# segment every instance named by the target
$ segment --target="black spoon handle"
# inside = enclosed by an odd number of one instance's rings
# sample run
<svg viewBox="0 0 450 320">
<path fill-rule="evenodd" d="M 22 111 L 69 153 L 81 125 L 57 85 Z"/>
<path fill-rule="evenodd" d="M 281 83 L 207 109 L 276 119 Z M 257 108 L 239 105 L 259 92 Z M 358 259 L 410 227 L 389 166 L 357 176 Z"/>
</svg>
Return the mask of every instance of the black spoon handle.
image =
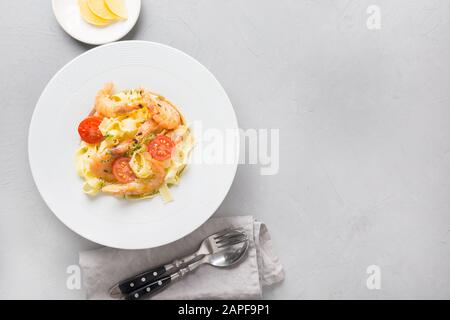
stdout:
<svg viewBox="0 0 450 320">
<path fill-rule="evenodd" d="M 175 260 L 171 263 L 155 267 L 133 276 L 120 282 L 110 289 L 111 296 L 116 297 L 120 294 L 125 295 L 135 291 L 140 288 L 148 285 L 161 278 L 170 274 L 194 260 L 199 256 L 197 252 L 181 259 Z"/>
<path fill-rule="evenodd" d="M 126 295 L 125 294 L 125 299 L 130 300 L 136 300 L 140 299 L 145 296 L 153 295 L 163 290 L 169 286 L 173 282 L 178 279 L 180 279 L 192 271 L 205 262 L 203 259 L 201 259 L 195 262 L 194 262 L 186 267 L 181 269 L 177 272 L 159 279 L 145 286 L 141 287 L 134 291 Z"/>
<path fill-rule="evenodd" d="M 169 268 L 165 265 L 163 265 L 148 270 L 142 273 L 122 281 L 118 285 L 118 286 L 122 294 L 127 294 L 132 292 L 139 288 L 147 285 L 153 282 L 157 279 L 163 277 L 167 272 Z"/>
<path fill-rule="evenodd" d="M 153 282 L 134 291 L 125 296 L 125 299 L 130 300 L 136 300 L 140 299 L 145 296 L 153 295 L 169 286 L 172 281 L 172 277 L 170 276 L 166 276 L 162 278 Z"/>
</svg>

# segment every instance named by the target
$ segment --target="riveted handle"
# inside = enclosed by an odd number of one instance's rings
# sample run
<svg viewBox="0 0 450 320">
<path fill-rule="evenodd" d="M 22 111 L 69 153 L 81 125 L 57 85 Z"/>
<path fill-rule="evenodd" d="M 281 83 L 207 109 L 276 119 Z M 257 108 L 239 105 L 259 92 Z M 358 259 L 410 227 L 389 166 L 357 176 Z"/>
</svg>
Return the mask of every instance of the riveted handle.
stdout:
<svg viewBox="0 0 450 320">
<path fill-rule="evenodd" d="M 202 258 L 199 260 L 194 262 L 174 273 L 154 281 L 154 282 L 136 290 L 132 292 L 125 296 L 125 299 L 130 300 L 137 300 L 143 297 L 155 294 L 159 292 L 168 287 L 170 283 L 182 278 L 194 270 L 205 262 Z"/>
<path fill-rule="evenodd" d="M 167 271 L 166 267 L 164 266 L 159 266 L 155 268 L 150 269 L 142 273 L 127 279 L 119 283 L 119 288 L 122 294 L 128 294 L 134 291 L 151 283 L 165 275 Z"/>
<path fill-rule="evenodd" d="M 136 300 L 140 299 L 145 296 L 149 296 L 155 294 L 169 286 L 169 285 L 172 281 L 171 276 L 167 276 L 148 284 L 134 291 L 125 296 L 125 299 L 130 300 Z"/>
</svg>

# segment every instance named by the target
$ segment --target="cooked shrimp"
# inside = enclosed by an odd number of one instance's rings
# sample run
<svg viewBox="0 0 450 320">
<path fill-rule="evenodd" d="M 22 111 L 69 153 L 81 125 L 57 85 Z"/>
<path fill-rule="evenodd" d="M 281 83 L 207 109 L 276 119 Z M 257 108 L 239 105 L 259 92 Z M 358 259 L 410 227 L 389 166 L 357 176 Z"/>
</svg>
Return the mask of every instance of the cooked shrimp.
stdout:
<svg viewBox="0 0 450 320">
<path fill-rule="evenodd" d="M 171 138 L 174 143 L 177 144 L 183 140 L 183 138 L 188 130 L 188 128 L 184 126 L 180 126 L 174 130 L 170 131 L 166 134 L 169 138 Z"/>
<path fill-rule="evenodd" d="M 123 184 L 115 184 L 104 186 L 102 189 L 103 192 L 109 193 L 115 195 L 135 195 L 150 194 L 158 190 L 163 184 L 166 173 L 162 164 L 155 160 L 151 160 L 153 173 L 149 178 L 143 179 L 139 179 L 129 183 Z"/>
<path fill-rule="evenodd" d="M 177 128 L 181 123 L 181 119 L 180 114 L 176 108 L 168 101 L 163 98 L 158 97 L 158 98 L 154 100 L 154 104 L 152 106 L 151 110 L 153 114 L 153 120 L 155 120 L 161 128 L 171 130 Z"/>
<path fill-rule="evenodd" d="M 167 100 L 162 96 L 157 95 L 151 92 L 144 90 L 142 97 L 143 104 L 149 109 L 152 114 L 152 118 L 156 121 L 161 128 L 171 130 L 177 128 L 181 124 L 182 120 L 180 114 L 176 108 L 171 102 Z"/>
<path fill-rule="evenodd" d="M 133 140 L 127 140 L 120 143 L 116 146 L 110 149 L 110 153 L 113 155 L 118 156 L 123 154 L 129 151 L 131 146 L 133 142 Z"/>
<path fill-rule="evenodd" d="M 130 104 L 126 101 L 118 101 L 111 98 L 113 91 L 114 86 L 112 82 L 108 83 L 100 90 L 98 92 L 95 99 L 95 110 L 97 115 L 107 117 L 115 117 L 124 113 L 132 111 L 142 107 L 140 104 Z"/>
<path fill-rule="evenodd" d="M 101 178 L 107 181 L 111 182 L 116 180 L 112 172 L 112 164 L 115 158 L 111 155 L 107 153 L 97 153 L 92 156 L 90 160 L 89 167 L 90 165 L 90 170 L 96 177 Z"/>
<path fill-rule="evenodd" d="M 154 120 L 150 119 L 146 121 L 139 127 L 134 139 L 131 139 L 123 141 L 116 146 L 111 149 L 110 150 L 111 154 L 116 155 L 120 155 L 125 153 L 129 151 L 130 147 L 133 143 L 138 143 L 144 139 L 147 136 L 152 133 L 156 133 L 160 130 L 158 125 Z"/>
</svg>

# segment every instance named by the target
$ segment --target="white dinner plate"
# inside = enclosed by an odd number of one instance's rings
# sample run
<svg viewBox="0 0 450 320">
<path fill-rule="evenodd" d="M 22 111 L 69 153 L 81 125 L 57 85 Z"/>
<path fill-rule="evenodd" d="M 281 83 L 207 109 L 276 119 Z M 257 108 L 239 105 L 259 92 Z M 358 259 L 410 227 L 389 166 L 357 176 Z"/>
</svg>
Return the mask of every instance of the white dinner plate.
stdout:
<svg viewBox="0 0 450 320">
<path fill-rule="evenodd" d="M 39 98 L 33 114 L 29 130 L 28 150 L 31 170 L 38 189 L 44 200 L 57 217 L 73 231 L 90 240 L 107 246 L 128 249 L 143 249 L 167 244 L 189 234 L 201 225 L 214 213 L 225 197 L 233 181 L 237 167 L 237 161 L 202 161 L 203 154 L 212 136 L 222 136 L 238 129 L 236 117 L 232 106 L 224 90 L 212 74 L 196 60 L 179 50 L 157 43 L 141 41 L 124 41 L 98 47 L 84 53 L 65 65 L 49 82 Z M 164 204 L 160 197 L 142 200 L 125 200 L 106 195 L 92 197 L 82 193 L 82 179 L 77 176 L 75 168 L 75 153 L 80 141 L 77 129 L 79 123 L 91 110 L 96 92 L 107 81 L 113 81 L 118 89 L 134 88 L 142 86 L 163 95 L 179 106 L 189 124 L 193 124 L 193 134 L 197 142 L 192 154 L 193 160 L 182 177 L 179 185 L 170 188 L 174 201 Z M 234 159 L 238 159 L 239 139 L 227 139 L 228 149 L 236 152 Z"/>
<path fill-rule="evenodd" d="M 116 41 L 125 36 L 135 25 L 139 17 L 141 6 L 141 0 L 124 0 L 128 14 L 128 19 L 116 22 L 110 25 L 103 27 L 96 27 L 84 21 L 80 14 L 77 0 L 52 0 L 52 5 L 54 14 L 59 24 L 69 35 L 78 40 L 87 44 L 98 45 Z"/>
</svg>

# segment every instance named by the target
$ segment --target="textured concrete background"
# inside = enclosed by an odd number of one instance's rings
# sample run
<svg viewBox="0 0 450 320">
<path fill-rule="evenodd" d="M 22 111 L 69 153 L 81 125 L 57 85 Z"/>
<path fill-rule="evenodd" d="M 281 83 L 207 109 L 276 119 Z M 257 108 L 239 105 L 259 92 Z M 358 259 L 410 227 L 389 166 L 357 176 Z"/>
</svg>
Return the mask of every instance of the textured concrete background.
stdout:
<svg viewBox="0 0 450 320">
<path fill-rule="evenodd" d="M 267 223 L 286 271 L 286 282 L 265 292 L 265 297 L 278 299 L 341 298 L 450 298 L 450 106 L 450 2 L 446 0 L 299 1 L 221 0 L 143 0 L 143 9 L 137 27 L 125 38 L 156 41 L 174 46 L 195 57 L 215 74 L 231 97 L 241 128 L 280 128 L 280 170 L 277 176 L 261 176 L 257 165 L 240 165 L 233 187 L 216 215 L 252 214 Z M 68 61 L 90 48 L 72 39 L 61 30 L 53 16 L 50 1 L 0 1 L 0 97 L 0 187 L 0 298 L 83 298 L 83 291 L 66 289 L 66 267 L 77 263 L 78 251 L 98 246 L 81 238 L 62 225 L 41 200 L 30 175 L 27 157 L 27 131 L 32 112 L 39 95 L 52 75 Z M 366 268 L 374 263 L 382 269 L 382 286 L 380 290 L 368 290 L 366 286 Z M 381 30 L 368 30 L 366 8 L 373 3 L 381 8 Z"/>
</svg>

